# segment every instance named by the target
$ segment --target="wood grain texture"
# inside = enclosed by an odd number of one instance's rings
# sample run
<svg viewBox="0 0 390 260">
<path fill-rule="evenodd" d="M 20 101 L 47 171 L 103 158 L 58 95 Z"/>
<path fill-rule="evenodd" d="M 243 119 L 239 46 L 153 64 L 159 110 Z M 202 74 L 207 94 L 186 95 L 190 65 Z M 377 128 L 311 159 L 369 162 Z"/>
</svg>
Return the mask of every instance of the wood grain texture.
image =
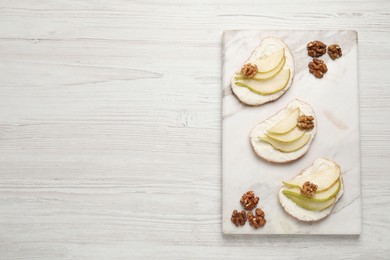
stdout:
<svg viewBox="0 0 390 260">
<path fill-rule="evenodd" d="M 251 257 L 269 259 L 304 259 L 317 254 L 317 259 L 390 258 L 390 174 L 390 127 L 390 75 L 388 71 L 390 56 L 390 1 L 318 1 L 315 5 L 310 0 L 250 1 L 213 0 L 185 1 L 67 0 L 2 0 L 0 6 L 0 259 L 148 259 L 155 256 L 164 259 L 234 259 Z M 359 237 L 329 237 L 269 236 L 263 237 L 223 236 L 221 232 L 221 41 L 222 31 L 228 29 L 340 29 L 357 30 L 359 34 L 359 78 L 360 82 L 363 221 L 363 234 Z"/>
</svg>

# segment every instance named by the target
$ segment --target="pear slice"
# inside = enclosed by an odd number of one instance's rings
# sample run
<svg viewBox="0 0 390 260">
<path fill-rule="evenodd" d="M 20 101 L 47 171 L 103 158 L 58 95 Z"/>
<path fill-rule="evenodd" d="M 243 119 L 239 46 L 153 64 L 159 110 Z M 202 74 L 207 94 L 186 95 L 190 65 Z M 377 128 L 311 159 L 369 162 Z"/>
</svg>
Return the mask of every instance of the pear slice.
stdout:
<svg viewBox="0 0 390 260">
<path fill-rule="evenodd" d="M 282 69 L 286 61 L 286 60 L 285 56 L 280 63 L 276 68 L 271 71 L 263 73 L 256 73 L 256 75 L 251 79 L 256 80 L 265 80 L 270 79 L 277 75 Z M 235 78 L 237 80 L 245 80 L 246 78 L 240 73 L 239 72 Z"/>
<path fill-rule="evenodd" d="M 284 134 L 280 134 L 266 133 L 267 136 L 276 141 L 280 142 L 284 142 L 289 143 L 287 142 L 292 142 L 299 139 L 300 138 L 304 135 L 306 131 L 299 129 L 301 128 L 296 127 L 292 130 Z"/>
<path fill-rule="evenodd" d="M 259 137 L 259 139 L 268 143 L 274 147 L 276 149 L 283 152 L 293 152 L 298 150 L 304 146 L 305 146 L 307 142 L 311 139 L 311 135 L 309 134 L 305 134 L 298 139 L 294 141 L 290 142 L 280 142 L 273 139 L 267 136 L 263 136 Z"/>
<path fill-rule="evenodd" d="M 275 69 L 281 62 L 285 55 L 285 51 L 284 48 L 282 48 L 275 52 L 270 55 L 266 56 L 255 62 L 254 62 L 257 66 L 259 74 L 260 73 L 264 73 L 269 72 Z"/>
<path fill-rule="evenodd" d="M 289 115 L 270 128 L 268 130 L 269 133 L 276 134 L 284 134 L 290 131 L 295 127 L 296 127 L 298 118 L 300 114 L 300 112 L 299 108 L 294 109 Z"/>
<path fill-rule="evenodd" d="M 329 200 L 336 196 L 340 190 L 341 186 L 340 180 L 339 180 L 334 184 L 327 190 L 320 193 L 316 193 L 311 197 L 307 197 L 301 194 L 300 189 L 295 187 L 293 188 L 288 188 L 282 191 L 286 196 L 291 197 L 291 196 L 296 197 L 300 199 L 313 201 L 316 202 L 324 202 Z"/>
<path fill-rule="evenodd" d="M 339 180 L 341 171 L 340 167 L 335 163 L 329 160 L 324 159 L 320 158 L 313 162 L 313 165 L 309 167 L 304 170 L 302 175 L 296 177 L 291 180 L 282 182 L 284 185 L 291 188 L 299 188 L 307 181 L 316 184 L 318 187 L 316 192 L 319 193 L 327 190 Z"/>
<path fill-rule="evenodd" d="M 269 95 L 274 94 L 284 89 L 289 81 L 290 77 L 290 70 L 288 69 L 284 69 L 274 77 L 267 80 L 262 81 L 252 80 L 254 79 L 241 80 L 234 83 L 238 86 L 245 87 L 252 91 L 253 92 L 262 95 Z"/>
<path fill-rule="evenodd" d="M 320 202 L 312 201 L 304 199 L 299 198 L 294 196 L 288 195 L 290 194 L 285 194 L 288 198 L 294 202 L 299 206 L 305 209 L 312 211 L 320 211 L 325 209 L 331 206 L 335 203 L 336 199 L 335 197 L 332 198 L 326 201 Z"/>
</svg>

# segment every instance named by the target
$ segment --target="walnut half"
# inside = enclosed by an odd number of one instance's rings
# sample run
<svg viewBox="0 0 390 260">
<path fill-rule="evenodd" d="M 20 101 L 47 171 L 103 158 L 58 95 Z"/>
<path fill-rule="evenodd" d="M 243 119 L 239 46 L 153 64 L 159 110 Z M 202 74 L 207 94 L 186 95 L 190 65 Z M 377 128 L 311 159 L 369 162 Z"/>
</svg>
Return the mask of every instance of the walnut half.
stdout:
<svg viewBox="0 0 390 260">
<path fill-rule="evenodd" d="M 245 210 L 253 210 L 257 205 L 259 201 L 259 197 L 256 197 L 254 192 L 253 191 L 249 191 L 242 195 L 242 196 L 240 200 L 241 205 L 242 205 Z"/>
<path fill-rule="evenodd" d="M 326 52 L 326 46 L 323 42 L 319 41 L 312 41 L 307 44 L 308 55 L 312 57 L 319 57 L 325 54 Z"/>
<path fill-rule="evenodd" d="M 239 226 L 244 226 L 247 220 L 246 212 L 244 210 L 240 212 L 236 210 L 234 210 L 231 217 L 231 221 L 238 227 Z"/>
<path fill-rule="evenodd" d="M 300 190 L 302 195 L 309 197 L 312 197 L 315 193 L 318 187 L 318 186 L 308 181 L 306 181 L 302 186 Z"/>
<path fill-rule="evenodd" d="M 328 71 L 327 67 L 323 60 L 322 60 L 315 58 L 314 57 L 313 61 L 308 64 L 309 70 L 309 72 L 313 74 L 316 78 L 322 78 L 324 74 Z"/>
<path fill-rule="evenodd" d="M 328 54 L 332 60 L 334 60 L 341 57 L 342 55 L 342 51 L 339 45 L 337 44 L 333 44 L 328 47 Z"/>
<path fill-rule="evenodd" d="M 255 216 L 251 211 L 247 213 L 247 216 L 249 224 L 256 229 L 262 227 L 266 224 L 265 214 L 263 210 L 259 208 L 258 207 L 255 211 Z"/>
<path fill-rule="evenodd" d="M 241 73 L 244 77 L 249 78 L 251 78 L 255 76 L 258 71 L 257 65 L 248 63 L 241 68 Z"/>
<path fill-rule="evenodd" d="M 311 116 L 302 115 L 298 117 L 298 121 L 297 125 L 300 129 L 305 130 L 309 130 L 314 128 L 314 118 L 315 117 Z"/>
</svg>

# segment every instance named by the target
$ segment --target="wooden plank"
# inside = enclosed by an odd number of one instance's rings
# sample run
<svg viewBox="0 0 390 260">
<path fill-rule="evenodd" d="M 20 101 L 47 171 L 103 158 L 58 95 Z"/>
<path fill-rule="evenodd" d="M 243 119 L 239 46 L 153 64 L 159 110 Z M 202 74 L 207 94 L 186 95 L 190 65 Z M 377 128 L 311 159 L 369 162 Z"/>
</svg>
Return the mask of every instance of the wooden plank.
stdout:
<svg viewBox="0 0 390 260">
<path fill-rule="evenodd" d="M 255 1 L 160 1 L 156 0 L 138 1 L 113 0 L 109 1 L 20 0 L 0 2 L 0 251 L 1 259 L 136 259 L 158 256 L 163 259 L 211 259 L 252 257 L 273 259 L 321 256 L 344 259 L 390 257 L 389 245 L 390 179 L 389 170 L 390 142 L 389 117 L 390 75 L 387 71 L 390 55 L 390 1 L 321 1 L 314 3 L 308 0 L 259 2 Z M 357 30 L 359 34 L 359 76 L 361 100 L 361 138 L 363 198 L 363 233 L 360 238 L 348 237 L 224 237 L 221 233 L 221 132 L 220 87 L 222 30 L 231 29 L 344 29 Z"/>
</svg>

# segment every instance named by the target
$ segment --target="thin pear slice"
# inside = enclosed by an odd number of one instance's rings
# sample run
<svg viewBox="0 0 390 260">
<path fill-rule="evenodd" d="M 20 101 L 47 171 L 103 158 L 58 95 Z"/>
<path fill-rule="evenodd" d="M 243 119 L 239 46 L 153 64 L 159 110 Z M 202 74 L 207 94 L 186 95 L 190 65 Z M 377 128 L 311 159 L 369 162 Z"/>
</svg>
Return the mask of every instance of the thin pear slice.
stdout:
<svg viewBox="0 0 390 260">
<path fill-rule="evenodd" d="M 300 114 L 300 112 L 299 108 L 296 108 L 286 117 L 277 123 L 269 129 L 268 130 L 269 133 L 276 134 L 284 134 L 290 131 L 295 127 L 296 127 L 298 118 Z"/>
<path fill-rule="evenodd" d="M 262 81 L 259 81 L 251 79 L 237 81 L 235 84 L 238 86 L 245 87 L 252 91 L 253 92 L 262 95 L 269 95 L 274 94 L 284 89 L 289 81 L 290 77 L 290 70 L 288 69 L 284 69 L 274 77 L 270 79 Z"/>
<path fill-rule="evenodd" d="M 304 135 L 306 131 L 299 129 L 301 128 L 296 127 L 292 130 L 284 134 L 280 134 L 266 133 L 266 135 L 272 139 L 276 140 L 274 141 L 284 142 L 289 143 L 287 142 L 292 142 L 300 138 Z"/>
<path fill-rule="evenodd" d="M 289 188 L 282 191 L 286 196 L 293 196 L 302 199 L 317 202 L 322 202 L 327 201 L 331 199 L 336 196 L 340 190 L 341 186 L 340 180 L 339 180 L 334 184 L 327 190 L 323 192 L 319 193 L 315 193 L 314 196 L 310 197 L 305 197 L 307 196 L 302 195 L 299 188 Z"/>
<path fill-rule="evenodd" d="M 277 75 L 282 69 L 286 61 L 286 60 L 285 56 L 280 63 L 276 68 L 271 71 L 263 73 L 256 73 L 256 75 L 251 79 L 256 80 L 265 80 L 270 79 Z M 235 78 L 237 80 L 245 80 L 246 78 L 240 73 L 239 72 Z"/>
<path fill-rule="evenodd" d="M 280 63 L 284 57 L 285 56 L 285 52 L 284 48 L 282 48 L 275 52 L 270 55 L 266 56 L 255 62 L 256 66 L 257 64 L 258 72 L 263 73 L 269 72 L 275 69 Z"/>
<path fill-rule="evenodd" d="M 305 169 L 303 173 L 310 173 L 308 174 L 303 174 L 294 178 L 291 180 L 282 182 L 284 185 L 291 188 L 292 187 L 300 188 L 306 181 L 316 184 L 318 187 L 316 192 L 319 193 L 327 190 L 335 183 L 339 180 L 341 171 L 339 166 L 332 161 L 320 158 L 314 161 L 313 165 Z"/>
<path fill-rule="evenodd" d="M 299 206 L 305 209 L 312 211 L 320 211 L 325 209 L 333 205 L 336 201 L 336 197 L 334 197 L 326 201 L 320 202 L 312 201 L 300 198 L 286 194 L 285 193 L 286 197 L 287 197 L 294 202 Z"/>
<path fill-rule="evenodd" d="M 298 150 L 304 146 L 310 140 L 311 136 L 310 134 L 306 134 L 304 135 L 298 139 L 292 142 L 280 142 L 273 139 L 267 136 L 263 136 L 259 137 L 259 139 L 268 143 L 274 147 L 276 149 L 283 152 L 293 152 Z"/>
</svg>

